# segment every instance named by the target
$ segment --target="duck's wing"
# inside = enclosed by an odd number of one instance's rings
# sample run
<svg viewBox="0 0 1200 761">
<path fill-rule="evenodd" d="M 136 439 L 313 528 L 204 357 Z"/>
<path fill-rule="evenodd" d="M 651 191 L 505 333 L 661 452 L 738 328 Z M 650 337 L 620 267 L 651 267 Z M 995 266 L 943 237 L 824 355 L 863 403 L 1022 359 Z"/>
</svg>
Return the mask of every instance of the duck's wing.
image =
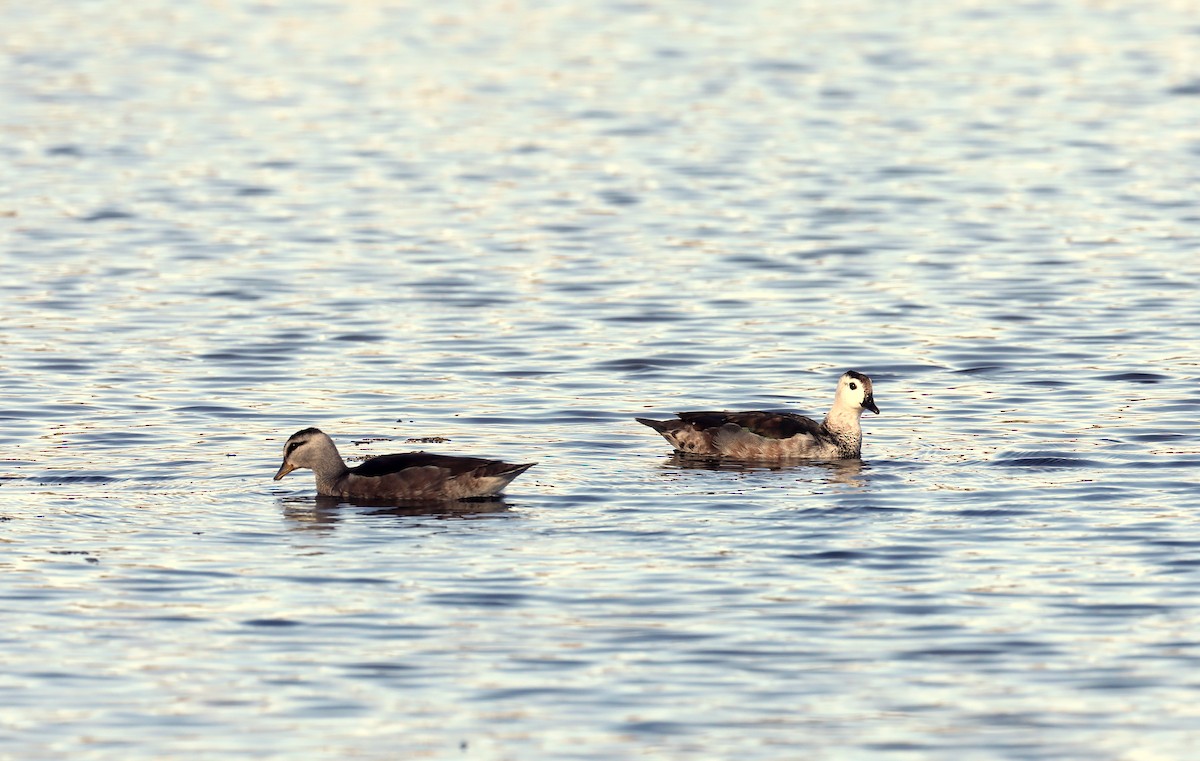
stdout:
<svg viewBox="0 0 1200 761">
<path fill-rule="evenodd" d="M 719 411 L 677 413 L 678 417 L 700 431 L 718 429 L 729 424 L 733 424 L 759 436 L 771 439 L 786 439 L 799 435 L 807 435 L 815 438 L 826 434 L 821 424 L 807 417 L 795 413 L 754 411 L 739 412 Z"/>
<path fill-rule="evenodd" d="M 418 499 L 457 499 L 492 496 L 533 464 L 513 464 L 491 459 L 415 452 L 400 454 L 384 455 L 370 459 L 351 469 L 345 477 L 345 492 L 372 498 Z"/>
</svg>

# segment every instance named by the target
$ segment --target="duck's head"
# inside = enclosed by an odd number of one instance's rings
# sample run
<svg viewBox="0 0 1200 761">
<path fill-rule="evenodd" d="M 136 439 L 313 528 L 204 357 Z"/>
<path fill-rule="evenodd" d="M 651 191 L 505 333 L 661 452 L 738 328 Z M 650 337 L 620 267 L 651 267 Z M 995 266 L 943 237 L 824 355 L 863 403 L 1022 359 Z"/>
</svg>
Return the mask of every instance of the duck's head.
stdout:
<svg viewBox="0 0 1200 761">
<path fill-rule="evenodd" d="M 835 397 L 834 406 L 850 407 L 860 412 L 865 409 L 879 415 L 879 410 L 874 401 L 872 381 L 869 377 L 861 373 L 852 370 L 844 373 L 840 378 Z"/>
<path fill-rule="evenodd" d="M 340 463 L 340 457 L 330 437 L 317 428 L 309 428 L 298 431 L 288 438 L 283 450 L 283 462 L 273 480 L 279 480 L 292 471 L 299 468 L 315 469 L 322 463 L 335 459 Z"/>
</svg>

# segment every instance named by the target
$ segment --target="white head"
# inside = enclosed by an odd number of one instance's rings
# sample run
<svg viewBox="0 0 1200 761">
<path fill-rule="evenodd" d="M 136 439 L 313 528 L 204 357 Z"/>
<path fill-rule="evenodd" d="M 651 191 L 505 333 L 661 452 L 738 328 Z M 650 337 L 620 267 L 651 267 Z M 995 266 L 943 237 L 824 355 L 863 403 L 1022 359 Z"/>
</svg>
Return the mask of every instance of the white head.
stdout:
<svg viewBox="0 0 1200 761">
<path fill-rule="evenodd" d="M 279 480 L 292 471 L 299 468 L 308 468 L 320 472 L 327 469 L 344 469 L 345 467 L 330 436 L 315 428 L 307 428 L 292 434 L 285 444 L 283 462 L 273 480 Z"/>
<path fill-rule="evenodd" d="M 869 410 L 879 415 L 879 410 L 874 401 L 872 381 L 866 375 L 853 371 L 848 371 L 840 377 L 835 397 L 834 408 L 849 408 L 861 416 L 862 410 Z"/>
</svg>

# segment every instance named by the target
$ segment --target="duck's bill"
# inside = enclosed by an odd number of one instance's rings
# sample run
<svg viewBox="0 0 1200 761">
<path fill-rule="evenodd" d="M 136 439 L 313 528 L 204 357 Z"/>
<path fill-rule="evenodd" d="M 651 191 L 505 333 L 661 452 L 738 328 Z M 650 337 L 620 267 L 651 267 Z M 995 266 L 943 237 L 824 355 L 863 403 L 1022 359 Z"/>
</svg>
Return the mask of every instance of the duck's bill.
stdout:
<svg viewBox="0 0 1200 761">
<path fill-rule="evenodd" d="M 872 397 L 868 396 L 863 402 L 863 407 L 871 411 L 876 414 L 879 414 L 879 410 Z"/>
<path fill-rule="evenodd" d="M 286 475 L 296 469 L 296 466 L 286 462 L 281 465 L 281 467 L 275 475 L 273 480 L 277 481 L 281 479 Z"/>
</svg>

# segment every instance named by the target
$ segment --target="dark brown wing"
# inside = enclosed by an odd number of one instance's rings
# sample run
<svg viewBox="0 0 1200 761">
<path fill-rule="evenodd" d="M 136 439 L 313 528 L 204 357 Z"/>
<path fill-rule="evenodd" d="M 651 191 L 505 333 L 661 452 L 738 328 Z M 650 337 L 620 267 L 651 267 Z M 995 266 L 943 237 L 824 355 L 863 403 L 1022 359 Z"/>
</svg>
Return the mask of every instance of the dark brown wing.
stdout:
<svg viewBox="0 0 1200 761">
<path fill-rule="evenodd" d="M 821 424 L 807 417 L 793 413 L 783 412 L 763 412 L 759 411 L 737 412 L 691 412 L 677 413 L 680 419 L 702 430 L 717 428 L 730 423 L 735 424 L 763 437 L 775 439 L 785 439 L 800 434 L 816 436 L 826 434 Z"/>
<path fill-rule="evenodd" d="M 433 466 L 449 471 L 449 478 L 474 471 L 478 476 L 492 476 L 507 472 L 518 466 L 495 460 L 462 456 L 445 455 L 422 452 L 384 455 L 372 458 L 349 470 L 352 475 L 368 477 L 382 477 L 411 468 Z"/>
</svg>

